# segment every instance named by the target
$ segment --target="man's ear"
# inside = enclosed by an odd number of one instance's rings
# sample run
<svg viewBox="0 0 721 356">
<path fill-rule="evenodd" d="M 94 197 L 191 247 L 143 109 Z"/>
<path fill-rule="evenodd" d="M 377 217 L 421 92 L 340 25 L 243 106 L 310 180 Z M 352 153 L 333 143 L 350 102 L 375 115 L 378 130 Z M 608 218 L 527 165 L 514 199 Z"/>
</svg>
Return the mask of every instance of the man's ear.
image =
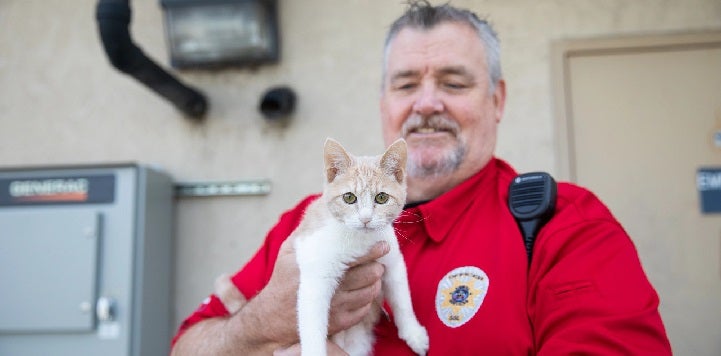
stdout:
<svg viewBox="0 0 721 356">
<path fill-rule="evenodd" d="M 495 91 L 493 94 L 493 100 L 495 108 L 495 113 L 494 111 L 496 123 L 500 123 L 504 113 L 505 108 L 506 94 L 506 85 L 504 80 L 500 79 L 497 84 Z"/>
<path fill-rule="evenodd" d="M 407 157 L 407 145 L 405 140 L 401 138 L 397 140 L 392 144 L 391 144 L 381 158 L 380 162 L 380 166 L 384 173 L 394 177 L 399 183 L 403 183 L 405 180 L 405 172 Z"/>
<path fill-rule="evenodd" d="M 328 137 L 324 146 L 324 159 L 325 163 L 326 179 L 328 183 L 332 182 L 337 176 L 347 171 L 351 163 L 351 159 L 349 155 L 342 145 L 336 141 Z"/>
</svg>

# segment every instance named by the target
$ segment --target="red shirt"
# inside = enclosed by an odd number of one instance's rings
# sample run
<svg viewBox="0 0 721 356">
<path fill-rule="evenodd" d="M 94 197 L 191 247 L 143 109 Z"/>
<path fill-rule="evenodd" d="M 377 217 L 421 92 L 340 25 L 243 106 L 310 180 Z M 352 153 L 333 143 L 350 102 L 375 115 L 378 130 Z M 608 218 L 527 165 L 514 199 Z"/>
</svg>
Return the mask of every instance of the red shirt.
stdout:
<svg viewBox="0 0 721 356">
<path fill-rule="evenodd" d="M 556 212 L 536 238 L 532 263 L 529 269 L 520 231 L 507 206 L 507 189 L 516 172 L 504 162 L 495 158 L 474 176 L 432 201 L 407 209 L 395 223 L 401 250 L 406 261 L 414 309 L 421 324 L 427 328 L 430 339 L 429 355 L 556 355 L 581 354 L 670 355 L 671 350 L 658 310 L 658 296 L 645 275 L 631 239 L 603 204 L 589 191 L 567 183 L 559 183 Z M 257 253 L 231 280 L 249 300 L 269 281 L 280 245 L 297 226 L 313 196 L 307 198 L 282 216 Z M 376 328 L 375 355 L 413 355 L 412 351 L 399 339 L 393 322 L 382 318 Z M 212 296 L 184 322 L 179 333 L 204 318 L 227 315 L 227 311 L 216 297 Z"/>
</svg>

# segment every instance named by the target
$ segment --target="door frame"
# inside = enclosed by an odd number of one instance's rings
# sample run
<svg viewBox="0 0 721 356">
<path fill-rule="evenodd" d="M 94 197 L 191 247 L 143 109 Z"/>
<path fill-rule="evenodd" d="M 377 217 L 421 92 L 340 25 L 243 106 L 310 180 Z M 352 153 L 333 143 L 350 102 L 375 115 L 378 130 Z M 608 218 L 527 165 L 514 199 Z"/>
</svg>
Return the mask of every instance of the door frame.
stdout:
<svg viewBox="0 0 721 356">
<path fill-rule="evenodd" d="M 552 90 L 553 96 L 556 155 L 556 172 L 559 179 L 576 182 L 577 178 L 575 147 L 574 118 L 572 108 L 572 93 L 570 83 L 570 60 L 575 57 L 628 53 L 638 53 L 673 50 L 713 48 L 721 47 L 721 30 L 699 32 L 626 36 L 609 38 L 588 38 L 559 40 L 551 44 L 551 60 Z"/>
</svg>

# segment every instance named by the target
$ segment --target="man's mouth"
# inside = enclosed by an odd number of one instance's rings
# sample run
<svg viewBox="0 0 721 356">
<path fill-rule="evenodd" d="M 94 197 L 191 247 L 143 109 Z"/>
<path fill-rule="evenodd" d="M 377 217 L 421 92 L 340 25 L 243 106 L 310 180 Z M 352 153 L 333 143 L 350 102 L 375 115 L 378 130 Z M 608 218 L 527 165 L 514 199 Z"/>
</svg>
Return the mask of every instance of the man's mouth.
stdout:
<svg viewBox="0 0 721 356">
<path fill-rule="evenodd" d="M 440 129 L 429 127 L 419 127 L 421 128 L 416 128 L 411 130 L 409 133 L 411 134 L 415 133 L 422 134 L 430 134 L 438 132 L 448 132 L 448 130 Z"/>
<path fill-rule="evenodd" d="M 457 135 L 458 131 L 452 127 L 450 127 L 447 125 L 424 125 L 422 126 L 413 126 L 409 127 L 403 134 L 407 138 L 413 135 L 434 136 L 445 136 L 449 135 L 453 137 Z"/>
<path fill-rule="evenodd" d="M 417 116 L 411 118 L 402 126 L 402 136 L 407 138 L 413 135 L 430 135 L 435 136 L 447 134 L 455 137 L 459 131 L 458 125 L 452 120 L 439 116 L 433 116 L 424 118 Z"/>
</svg>

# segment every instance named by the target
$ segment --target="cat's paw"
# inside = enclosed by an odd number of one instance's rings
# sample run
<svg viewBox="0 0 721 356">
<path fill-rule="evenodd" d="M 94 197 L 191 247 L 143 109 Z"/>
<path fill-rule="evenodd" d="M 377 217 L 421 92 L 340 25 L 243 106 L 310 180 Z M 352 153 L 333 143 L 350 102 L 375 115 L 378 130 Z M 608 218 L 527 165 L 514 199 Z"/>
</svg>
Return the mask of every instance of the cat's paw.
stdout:
<svg viewBox="0 0 721 356">
<path fill-rule="evenodd" d="M 400 338 L 403 339 L 414 352 L 419 355 L 426 355 L 429 347 L 429 338 L 427 332 L 425 328 L 419 324 L 409 327 L 403 329 L 406 329 L 399 333 Z"/>
</svg>

